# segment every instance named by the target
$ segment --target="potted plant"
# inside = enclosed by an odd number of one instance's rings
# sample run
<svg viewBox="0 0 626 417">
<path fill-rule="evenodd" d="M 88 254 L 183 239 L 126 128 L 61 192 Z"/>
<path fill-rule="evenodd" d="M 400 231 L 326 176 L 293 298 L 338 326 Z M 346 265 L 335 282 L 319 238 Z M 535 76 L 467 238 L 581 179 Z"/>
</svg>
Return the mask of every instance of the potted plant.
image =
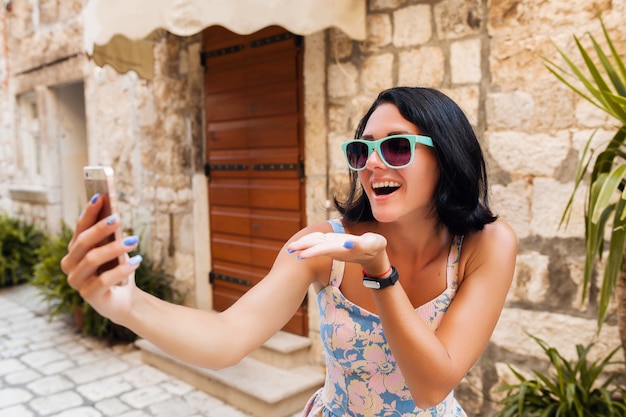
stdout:
<svg viewBox="0 0 626 417">
<path fill-rule="evenodd" d="M 39 262 L 35 265 L 33 275 L 30 284 L 34 285 L 39 291 L 42 298 L 46 301 L 50 308 L 49 314 L 52 317 L 65 313 L 76 314 L 81 306 L 82 300 L 79 294 L 67 284 L 67 278 L 61 269 L 60 262 L 62 258 L 67 252 L 67 248 L 73 233 L 71 229 L 63 222 L 60 232 L 56 235 L 48 239 L 38 250 Z"/>
<path fill-rule="evenodd" d="M 74 316 L 77 326 L 83 334 L 87 334 L 112 342 L 133 342 L 137 336 L 129 330 L 112 322 L 98 313 L 88 304 L 83 301 L 79 293 L 68 284 L 67 277 L 61 269 L 60 262 L 67 252 L 67 248 L 74 232 L 65 224 L 62 224 L 61 231 L 42 245 L 38 251 L 40 261 L 35 267 L 34 273 L 31 282 L 39 291 L 40 295 L 49 306 L 49 316 L 53 317 L 63 314 L 70 314 Z M 137 286 L 158 297 L 168 301 L 179 302 L 183 297 L 174 289 L 172 277 L 157 269 L 154 264 L 146 255 L 142 254 L 144 260 L 140 266 L 135 272 L 135 281 Z M 138 247 L 137 253 L 142 253 Z"/>
<path fill-rule="evenodd" d="M 46 237 L 44 233 L 36 226 L 20 219 L 9 217 L 5 212 L 0 215 L 0 287 L 20 284 L 27 281 L 32 274 L 33 268 L 38 261 L 37 248 L 45 241 Z"/>
<path fill-rule="evenodd" d="M 533 369 L 533 378 L 528 378 L 509 366 L 519 383 L 506 385 L 498 389 L 499 393 L 506 391 L 506 396 L 498 402 L 502 409 L 495 413 L 493 417 L 559 417 L 587 417 L 626 416 L 625 388 L 615 383 L 618 374 L 606 372 L 608 366 L 616 363 L 612 359 L 619 347 L 611 351 L 605 358 L 590 362 L 588 356 L 593 344 L 576 346 L 577 360 L 568 362 L 555 348 L 549 346 L 541 339 L 530 336 L 538 343 L 549 360 L 550 368 L 544 373 Z"/>
<path fill-rule="evenodd" d="M 580 68 L 560 49 L 556 49 L 566 64 L 562 66 L 551 60 L 544 58 L 545 65 L 556 77 L 577 94 L 617 120 L 620 125 L 612 139 L 601 149 L 595 150 L 591 148 L 593 134 L 587 142 L 580 158 L 573 191 L 562 218 L 562 223 L 568 219 L 575 193 L 583 180 L 589 176 L 590 183 L 584 210 L 586 254 L 583 285 L 583 301 L 587 296 L 592 280 L 596 258 L 602 258 L 607 248 L 608 252 L 599 295 L 598 331 L 604 322 L 611 298 L 617 293 L 617 313 L 622 347 L 626 348 L 626 267 L 624 263 L 624 255 L 626 244 L 626 67 L 611 39 L 601 17 L 600 22 L 608 50 L 604 50 L 592 35 L 588 35 L 595 54 L 595 61 L 578 38 L 574 36 L 577 48 L 582 58 L 586 71 Z M 608 230 L 610 237 L 606 248 L 604 238 Z M 587 176 L 590 166 L 591 174 Z"/>
</svg>

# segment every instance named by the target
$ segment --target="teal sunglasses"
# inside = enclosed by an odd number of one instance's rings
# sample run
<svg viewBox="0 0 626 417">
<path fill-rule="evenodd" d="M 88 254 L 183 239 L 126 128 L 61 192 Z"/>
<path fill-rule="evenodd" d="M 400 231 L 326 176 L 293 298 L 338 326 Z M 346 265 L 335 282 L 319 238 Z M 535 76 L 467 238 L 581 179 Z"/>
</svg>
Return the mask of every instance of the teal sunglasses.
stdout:
<svg viewBox="0 0 626 417">
<path fill-rule="evenodd" d="M 396 169 L 403 168 L 409 165 L 413 162 L 416 144 L 419 143 L 430 147 L 434 146 L 431 138 L 426 136 L 416 135 L 393 135 L 374 141 L 359 139 L 353 139 L 342 144 L 342 148 L 347 162 L 350 169 L 357 171 L 363 170 L 370 155 L 375 150 L 383 162 L 387 167 Z"/>
</svg>

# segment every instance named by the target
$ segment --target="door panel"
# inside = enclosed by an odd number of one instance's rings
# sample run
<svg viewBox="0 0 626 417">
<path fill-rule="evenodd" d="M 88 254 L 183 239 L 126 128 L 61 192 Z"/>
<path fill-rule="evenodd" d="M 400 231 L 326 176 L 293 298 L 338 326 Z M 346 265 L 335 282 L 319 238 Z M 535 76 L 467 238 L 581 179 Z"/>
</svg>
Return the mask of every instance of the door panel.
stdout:
<svg viewBox="0 0 626 417">
<path fill-rule="evenodd" d="M 239 120 L 243 118 L 253 118 L 284 114 L 297 105 L 298 95 L 290 86 L 281 83 L 272 85 L 252 88 L 248 88 L 244 91 L 238 90 L 232 90 L 215 94 L 210 96 L 205 99 L 206 111 L 209 118 L 217 120 Z"/>
<path fill-rule="evenodd" d="M 293 138 L 299 135 L 299 118 L 292 115 L 278 115 L 258 119 L 225 121 L 212 123 L 207 130 L 207 141 L 210 142 L 210 148 L 214 151 L 221 149 L 231 150 L 253 146 L 257 148 L 278 148 L 287 146 L 294 146 Z"/>
<path fill-rule="evenodd" d="M 225 207 L 215 206 L 212 211 L 210 220 L 212 225 L 211 230 L 216 233 L 220 232 L 225 234 L 278 239 L 284 241 L 290 238 L 295 228 L 299 228 L 300 216 L 292 211 L 264 210 L 244 208 Z"/>
<path fill-rule="evenodd" d="M 213 305 L 216 310 L 226 309 L 267 274 L 285 241 L 305 225 L 303 168 L 301 47 L 297 37 L 277 27 L 266 28 L 254 34 L 241 36 L 220 27 L 214 27 L 203 31 L 203 50 L 206 134 L 206 171 L 208 176 L 213 295 Z M 284 330 L 303 335 L 309 335 L 305 302 Z"/>
<path fill-rule="evenodd" d="M 254 265 L 258 267 L 270 268 L 277 253 L 282 246 L 279 241 L 272 239 L 261 239 L 216 233 L 212 237 L 212 252 L 213 256 L 220 260 L 247 265 Z"/>
<path fill-rule="evenodd" d="M 294 210 L 296 211 L 300 209 L 300 197 L 297 193 L 299 190 L 299 181 L 290 180 L 262 179 L 255 180 L 253 179 L 217 179 L 209 184 L 209 196 L 212 205 L 239 207 L 264 208 L 280 210 Z M 227 175 L 227 172 L 221 175 Z"/>
<path fill-rule="evenodd" d="M 235 263 L 224 260 L 219 260 L 214 263 L 214 269 L 212 272 L 213 275 L 219 275 L 219 279 L 220 285 L 215 288 L 220 288 L 222 287 L 240 291 L 241 296 L 241 291 L 240 284 L 249 287 L 261 281 L 267 272 L 266 268 L 249 266 L 239 263 Z"/>
<path fill-rule="evenodd" d="M 253 60 L 248 57 L 249 66 L 245 68 L 237 66 L 237 62 L 228 62 L 217 71 L 214 72 L 210 89 L 206 91 L 212 95 L 235 90 L 243 87 L 247 89 L 251 89 L 288 81 L 295 81 L 298 77 L 295 67 L 290 65 L 282 66 L 276 66 L 277 62 L 284 62 L 292 58 L 294 50 L 285 50 L 266 57 L 258 57 Z M 220 65 L 218 61 L 213 60 L 212 65 Z"/>
<path fill-rule="evenodd" d="M 218 150 L 211 152 L 209 159 L 209 168 L 212 179 L 227 178 L 243 178 L 250 179 L 252 175 L 255 178 L 269 178 L 300 179 L 301 171 L 299 160 L 299 148 L 284 148 L 266 149 L 260 148 L 248 151 L 244 150 Z"/>
</svg>

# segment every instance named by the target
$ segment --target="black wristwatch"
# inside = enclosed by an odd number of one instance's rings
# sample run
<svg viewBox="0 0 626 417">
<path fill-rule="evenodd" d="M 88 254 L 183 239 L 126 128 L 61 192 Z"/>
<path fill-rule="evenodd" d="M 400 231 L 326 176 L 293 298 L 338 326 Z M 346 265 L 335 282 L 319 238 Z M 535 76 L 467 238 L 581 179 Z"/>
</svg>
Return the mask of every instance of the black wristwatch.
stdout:
<svg viewBox="0 0 626 417">
<path fill-rule="evenodd" d="M 391 269 L 391 273 L 389 277 L 385 278 L 374 278 L 368 277 L 364 272 L 363 277 L 363 285 L 368 288 L 375 289 L 383 289 L 390 286 L 394 285 L 398 280 L 399 276 L 396 269 L 392 265 Z"/>
</svg>

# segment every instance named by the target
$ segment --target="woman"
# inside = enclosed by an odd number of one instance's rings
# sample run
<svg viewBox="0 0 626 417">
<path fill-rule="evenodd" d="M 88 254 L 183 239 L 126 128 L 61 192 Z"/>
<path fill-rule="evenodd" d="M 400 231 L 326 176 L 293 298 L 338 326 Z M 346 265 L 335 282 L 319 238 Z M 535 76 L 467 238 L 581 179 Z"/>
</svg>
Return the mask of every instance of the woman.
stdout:
<svg viewBox="0 0 626 417">
<path fill-rule="evenodd" d="M 62 265 L 70 283 L 99 313 L 131 329 L 175 357 L 202 367 L 219 368 L 235 364 L 284 326 L 301 303 L 311 284 L 317 293 L 321 319 L 321 332 L 327 365 L 326 385 L 306 404 L 305 416 L 363 416 L 386 415 L 419 416 L 465 416 L 452 392 L 486 347 L 501 312 L 513 275 L 518 244 L 512 228 L 492 214 L 488 205 L 488 191 L 483 154 L 470 124 L 458 106 L 443 94 L 432 89 L 399 87 L 383 91 L 360 122 L 355 139 L 342 145 L 351 174 L 351 187 L 345 201 L 336 201 L 342 218 L 309 226 L 294 235 L 285 245 L 267 276 L 229 309 L 221 313 L 201 311 L 166 303 L 138 289 L 132 281 L 119 286 L 137 267 L 133 261 L 97 276 L 97 266 L 136 247 L 135 239 L 114 242 L 99 248 L 94 245 L 120 226 L 116 217 L 93 224 L 101 202 L 94 197 L 82 214 Z"/>
</svg>

